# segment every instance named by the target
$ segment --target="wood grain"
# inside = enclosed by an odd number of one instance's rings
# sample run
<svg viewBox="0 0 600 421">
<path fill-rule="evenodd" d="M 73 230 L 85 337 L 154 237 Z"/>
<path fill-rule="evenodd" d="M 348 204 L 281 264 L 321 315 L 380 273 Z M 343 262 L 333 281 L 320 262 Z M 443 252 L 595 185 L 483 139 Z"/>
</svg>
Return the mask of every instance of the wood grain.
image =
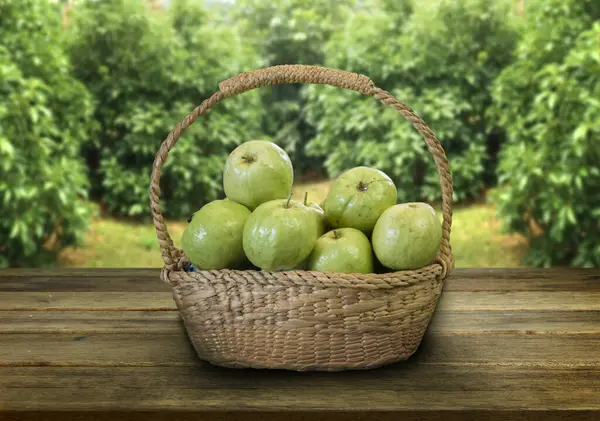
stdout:
<svg viewBox="0 0 600 421">
<path fill-rule="evenodd" d="M 200 412 L 179 410 L 175 409 L 169 412 L 161 411 L 134 411 L 130 410 L 101 412 L 93 411 L 18 411 L 0 413 L 0 421 L 63 421 L 67 419 L 71 421 L 113 421 L 117 420 L 140 421 L 173 421 L 174 417 L 178 421 L 280 421 L 284 419 L 288 421 L 374 421 L 436 421 L 540 421 L 597 421 L 597 411 L 591 410 L 528 410 L 524 411 L 506 410 L 458 410 L 452 409 L 419 411 L 415 412 L 405 411 L 400 412 L 392 411 L 304 411 L 286 411 L 284 415 L 279 411 L 204 411 Z"/>
<path fill-rule="evenodd" d="M 67 334 L 3 334 L 0 350 L 0 365 L 9 365 L 108 366 L 188 365 L 197 366 L 199 362 L 182 327 L 179 332 L 171 334 L 91 334 L 87 335 Z M 565 365 L 598 365 L 600 361 L 600 334 L 561 335 L 483 334 L 460 334 L 428 332 L 416 354 L 411 358 L 411 362 L 435 364 L 459 363 Z"/>
<path fill-rule="evenodd" d="M 160 269 L 144 268 L 104 268 L 100 269 L 94 268 L 55 268 L 51 269 L 41 268 L 17 268 L 13 269 L 3 269 L 0 273 L 0 278 L 28 278 L 37 277 L 46 278 L 50 277 L 69 278 L 86 278 L 88 277 L 113 279 L 116 277 L 126 277 L 133 276 L 149 279 L 154 278 L 159 279 Z"/>
<path fill-rule="evenodd" d="M 302 420 L 415 420 L 600 420 L 600 270 L 459 269 L 446 281 L 442 297 L 418 352 L 409 360 L 375 370 L 338 373 L 300 373 L 264 370 L 235 370 L 219 368 L 198 360 L 174 306 L 169 286 L 160 281 L 158 269 L 97 270 L 93 269 L 26 270 L 0 270 L 0 420 L 69 419 L 104 421 L 109 419 L 180 420 Z"/>
<path fill-rule="evenodd" d="M 173 311 L 86 311 L 79 310 L 69 311 L 0 311 L 0 333 L 71 333 L 76 334 L 109 333 L 134 333 L 177 334 L 181 333 L 181 318 L 174 308 Z M 468 333 L 508 333 L 528 335 L 533 334 L 563 334 L 600 333 L 600 311 L 473 311 L 439 311 L 434 314 L 429 327 L 429 333 L 453 333 L 457 334 Z"/>
<path fill-rule="evenodd" d="M 455 408 L 486 409 L 600 409 L 600 368 L 593 369 L 514 367 L 491 366 L 487 367 L 415 365 L 407 363 L 391 367 L 361 372 L 325 373 L 301 373 L 270 371 L 229 370 L 210 366 L 194 368 L 181 367 L 35 368 L 4 368 L 0 384 L 8 393 L 4 398 L 4 409 L 86 410 L 92 407 L 105 410 L 176 408 L 182 410 L 192 410 L 200 407 L 212 410 L 340 410 L 426 410 Z M 90 390 L 95 394 L 90 403 Z"/>
<path fill-rule="evenodd" d="M 80 310 L 92 311 L 96 310 L 133 311 L 142 311 L 146 310 L 167 311 L 176 309 L 172 296 L 170 292 L 79 292 L 5 292 L 0 295 L 0 311 L 22 310 L 29 311 Z M 437 307 L 437 311 L 460 310 L 483 310 L 498 311 L 521 310 L 583 310 L 596 311 L 600 310 L 600 292 L 578 292 L 558 291 L 536 292 L 526 291 L 492 292 L 485 291 L 469 292 L 450 292 L 443 292 Z"/>
<path fill-rule="evenodd" d="M 140 333 L 165 334 L 181 333 L 181 319 L 178 312 L 174 308 L 173 311 L 48 311 L 0 311 L 0 333 L 70 333 L 77 334 L 108 333 Z"/>
<path fill-rule="evenodd" d="M 493 291 L 456 292 L 449 291 L 442 294 L 437 309 L 441 311 L 452 310 L 488 310 L 492 311 L 523 310 L 600 310 L 600 292 L 592 292 L 548 291 L 544 292 L 522 291 L 497 292 Z"/>
<path fill-rule="evenodd" d="M 468 268 L 470 269 L 456 269 L 445 281 L 445 287 L 447 291 L 548 291 L 600 291 L 600 272 L 596 269 L 554 268 L 545 270 L 541 269 L 518 268 L 500 269 Z"/>
<path fill-rule="evenodd" d="M 138 292 L 134 293 L 128 292 L 64 292 L 5 292 L 0 295 L 0 311 L 18 310 L 23 311 L 83 310 L 88 311 L 106 310 L 121 311 L 165 311 L 176 310 L 175 303 L 170 292 Z"/>
<path fill-rule="evenodd" d="M 169 286 L 160 280 L 160 270 L 156 269 L 10 269 L 0 271 L 0 292 L 20 291 L 57 292 L 61 291 L 100 292 L 160 292 L 169 291 Z M 590 269 L 557 269 L 548 270 L 524 269 L 456 269 L 445 282 L 445 291 L 571 291 L 600 292 L 600 274 L 598 270 Z"/>
<path fill-rule="evenodd" d="M 501 334 L 505 333 L 538 334 L 562 334 L 595 333 L 600 334 L 600 311 L 569 311 L 557 310 L 535 311 L 526 310 L 512 311 L 457 310 L 455 311 L 439 311 L 434 314 L 429 326 L 429 332 L 434 333 L 494 333 Z"/>
<path fill-rule="evenodd" d="M 109 270 L 109 277 L 103 272 L 95 271 L 88 275 L 84 272 L 77 276 L 63 276 L 61 271 L 50 270 L 45 274 L 36 275 L 29 273 L 17 275 L 7 275 L 0 271 L 0 292 L 130 292 L 170 292 L 170 286 L 160 280 L 160 271 L 134 270 L 121 271 Z"/>
</svg>

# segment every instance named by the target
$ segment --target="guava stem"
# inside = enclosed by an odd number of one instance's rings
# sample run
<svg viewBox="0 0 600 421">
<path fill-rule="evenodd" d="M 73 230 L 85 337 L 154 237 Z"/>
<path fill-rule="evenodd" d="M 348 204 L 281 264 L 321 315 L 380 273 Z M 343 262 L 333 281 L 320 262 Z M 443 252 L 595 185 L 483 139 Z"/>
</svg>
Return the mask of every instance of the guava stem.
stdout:
<svg viewBox="0 0 600 421">
<path fill-rule="evenodd" d="M 304 200 L 304 204 L 305 206 L 309 205 L 307 203 L 308 192 L 305 192 Z"/>
<path fill-rule="evenodd" d="M 334 237 L 336 240 L 341 238 L 341 236 L 339 232 L 337 231 L 339 230 L 335 230 L 333 231 Z"/>
<path fill-rule="evenodd" d="M 254 161 L 254 157 L 253 156 L 249 156 L 243 155 L 245 156 L 242 156 L 243 161 L 247 163 L 252 163 Z"/>
<path fill-rule="evenodd" d="M 286 209 L 290 207 L 289 206 L 293 193 L 292 192 L 289 196 L 285 206 Z"/>
<path fill-rule="evenodd" d="M 364 181 L 360 181 L 357 187 L 359 191 L 367 191 L 368 187 L 368 184 L 363 182 Z"/>
<path fill-rule="evenodd" d="M 188 217 L 187 222 L 190 223 L 191 223 L 191 222 L 193 218 L 194 214 L 192 214 Z"/>
</svg>

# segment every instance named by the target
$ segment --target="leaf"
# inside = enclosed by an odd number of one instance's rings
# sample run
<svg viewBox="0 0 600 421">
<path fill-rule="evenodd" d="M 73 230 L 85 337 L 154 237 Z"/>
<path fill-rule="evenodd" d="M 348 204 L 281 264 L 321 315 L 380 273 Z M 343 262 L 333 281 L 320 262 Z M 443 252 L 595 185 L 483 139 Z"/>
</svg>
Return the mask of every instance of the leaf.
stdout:
<svg viewBox="0 0 600 421">
<path fill-rule="evenodd" d="M 87 178 L 79 148 L 90 134 L 92 110 L 89 91 L 72 75 L 59 14 L 51 12 L 37 1 L 0 0 L 0 12 L 2 23 L 0 27 L 0 157 L 0 193 L 3 221 L 0 225 L 1 251 L 0 267 L 11 266 L 35 267 L 39 264 L 40 256 L 47 254 L 42 248 L 46 239 L 55 234 L 59 248 L 74 245 L 73 238 L 85 231 L 88 215 L 80 213 L 84 206 L 78 199 L 77 191 L 87 188 Z M 56 187 L 56 180 L 60 180 L 61 188 Z"/>
<path fill-rule="evenodd" d="M 577 127 L 573 133 L 573 140 L 577 141 L 582 140 L 586 138 L 589 130 L 589 128 L 586 124 L 582 124 L 578 126 Z"/>
</svg>

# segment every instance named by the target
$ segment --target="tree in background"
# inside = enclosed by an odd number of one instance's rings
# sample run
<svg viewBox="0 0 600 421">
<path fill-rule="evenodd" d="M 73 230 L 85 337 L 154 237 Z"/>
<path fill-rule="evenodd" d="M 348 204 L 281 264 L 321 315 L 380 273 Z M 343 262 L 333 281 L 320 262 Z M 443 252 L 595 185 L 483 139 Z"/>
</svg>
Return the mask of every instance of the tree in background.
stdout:
<svg viewBox="0 0 600 421">
<path fill-rule="evenodd" d="M 391 92 L 421 115 L 438 136 L 450 158 L 455 184 L 455 200 L 479 196 L 493 160 L 488 158 L 497 148 L 500 135 L 493 120 L 484 120 L 485 111 L 491 102 L 491 83 L 510 59 L 517 34 L 510 24 L 512 2 L 477 0 L 460 1 L 434 0 L 425 2 L 399 1 L 383 1 L 380 9 L 356 15 L 347 21 L 345 28 L 333 36 L 326 49 L 327 66 L 363 73 L 371 77 L 378 86 Z M 393 110 L 353 93 L 321 86 L 314 86 L 309 89 L 308 121 L 316 127 L 317 135 L 309 144 L 309 153 L 324 158 L 329 175 L 336 176 L 345 169 L 358 165 L 374 166 L 388 173 L 396 182 L 401 200 L 437 200 L 440 196 L 439 179 L 433 163 L 419 134 Z"/>
<path fill-rule="evenodd" d="M 494 93 L 494 108 L 491 115 L 508 132 L 508 141 L 501 153 L 499 180 L 503 187 L 496 199 L 500 214 L 508 230 L 526 235 L 530 241 L 530 251 L 527 257 L 527 264 L 547 266 L 561 264 L 580 266 L 600 266 L 600 111 L 600 3 L 595 0 L 539 0 L 527 3 L 520 42 L 516 51 L 516 62 L 502 72 L 495 84 Z"/>
<path fill-rule="evenodd" d="M 69 59 L 64 50 L 59 9 L 48 2 L 37 0 L 0 0 L 0 214 L 0 267 L 13 266 L 40 266 L 53 263 L 57 251 L 64 247 L 77 244 L 86 228 L 89 212 L 83 200 L 86 196 L 88 184 L 84 162 L 79 155 L 81 143 L 89 136 L 91 111 L 90 97 L 84 86 L 71 76 Z"/>
<path fill-rule="evenodd" d="M 285 64 L 298 64 L 321 65 L 325 62 L 324 47 L 331 36 L 342 27 L 345 20 L 358 6 L 358 0 L 317 0 L 309 2 L 302 0 L 284 0 L 280 1 L 260 0 L 238 0 L 230 13 L 230 20 L 242 28 L 245 41 L 255 47 L 262 57 L 261 67 Z M 296 171 L 302 174 L 308 171 L 320 174 L 323 160 L 319 157 L 310 157 L 305 154 L 305 145 L 314 135 L 314 128 L 306 122 L 305 109 L 306 102 L 301 93 L 304 86 L 300 84 L 287 84 L 261 89 L 262 105 L 264 111 L 262 120 L 263 130 L 268 138 L 283 147 L 290 155 L 294 163 Z"/>
<path fill-rule="evenodd" d="M 92 92 L 96 106 L 95 118 L 100 126 L 98 136 L 87 145 L 86 154 L 94 185 L 94 196 L 101 197 L 109 212 L 140 217 L 149 214 L 148 187 L 152 163 L 162 141 L 184 116 L 218 89 L 218 82 L 227 77 L 256 66 L 259 58 L 242 42 L 235 28 L 215 22 L 197 2 L 185 0 L 172 0 L 168 9 L 151 7 L 143 0 L 107 0 L 102 2 L 82 1 L 72 11 L 70 33 L 70 52 L 76 77 Z M 170 154 L 161 179 L 162 195 L 165 213 L 173 217 L 187 216 L 206 202 L 215 199 L 221 192 L 222 165 L 229 151 L 239 144 L 260 134 L 259 120 L 262 113 L 257 94 L 248 93 L 239 98 L 226 99 L 207 115 L 201 117 L 185 134 Z"/>
</svg>

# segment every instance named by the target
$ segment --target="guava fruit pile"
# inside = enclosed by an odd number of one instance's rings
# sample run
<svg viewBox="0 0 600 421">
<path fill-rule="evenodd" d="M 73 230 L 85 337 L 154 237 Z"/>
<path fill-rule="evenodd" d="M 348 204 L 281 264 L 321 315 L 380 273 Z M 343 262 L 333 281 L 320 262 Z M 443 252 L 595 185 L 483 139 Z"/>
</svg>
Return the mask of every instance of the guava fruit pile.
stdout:
<svg viewBox="0 0 600 421">
<path fill-rule="evenodd" d="M 328 272 L 357 273 L 417 269 L 430 264 L 438 252 L 442 235 L 441 224 L 433 208 L 427 204 L 418 202 L 397 204 L 397 190 L 392 180 L 384 172 L 368 167 L 356 167 L 340 175 L 333 183 L 325 201 L 320 205 L 303 198 L 292 198 L 293 170 L 291 160 L 285 151 L 272 142 L 253 140 L 240 145 L 229 155 L 224 168 L 223 181 L 226 198 L 208 203 L 192 215 L 182 237 L 182 249 L 192 265 L 186 270 L 257 269 L 271 271 L 304 270 Z"/>
</svg>

